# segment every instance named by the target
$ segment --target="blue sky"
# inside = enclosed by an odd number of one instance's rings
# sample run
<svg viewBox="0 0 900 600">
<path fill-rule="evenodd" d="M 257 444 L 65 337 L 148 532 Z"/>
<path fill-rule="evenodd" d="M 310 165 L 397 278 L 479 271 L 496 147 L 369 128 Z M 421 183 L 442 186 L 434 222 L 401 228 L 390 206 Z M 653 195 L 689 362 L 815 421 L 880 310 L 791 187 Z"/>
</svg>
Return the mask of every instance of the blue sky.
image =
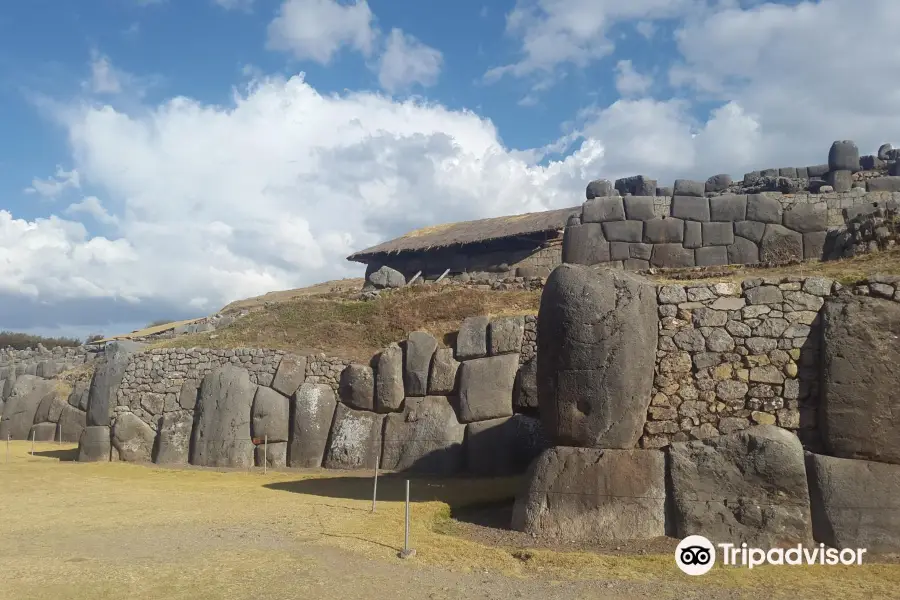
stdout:
<svg viewBox="0 0 900 600">
<path fill-rule="evenodd" d="M 94 0 L 79 2 L 11 2 L 0 16 L 0 241 L 0 328 L 79 335 L 132 329 L 154 319 L 207 315 L 233 299 L 360 273 L 346 255 L 415 227 L 441 222 L 577 205 L 590 178 L 647 174 L 669 184 L 677 177 L 704 178 L 722 171 L 737 177 L 749 169 L 822 163 L 833 139 L 855 139 L 865 153 L 899 137 L 900 59 L 888 43 L 900 23 L 900 3 L 889 0 L 832 0 L 777 2 L 718 0 L 531 0 L 428 2 L 401 0 Z"/>
</svg>

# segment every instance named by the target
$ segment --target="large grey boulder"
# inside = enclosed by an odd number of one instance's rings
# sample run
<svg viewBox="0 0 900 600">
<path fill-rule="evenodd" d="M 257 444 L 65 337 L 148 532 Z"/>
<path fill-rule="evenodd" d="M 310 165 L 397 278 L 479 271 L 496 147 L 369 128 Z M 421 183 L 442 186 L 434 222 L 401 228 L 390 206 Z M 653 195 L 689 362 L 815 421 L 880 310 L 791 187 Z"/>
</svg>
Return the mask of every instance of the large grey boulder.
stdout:
<svg viewBox="0 0 900 600">
<path fill-rule="evenodd" d="M 381 451 L 383 415 L 365 411 L 356 411 L 339 402 L 336 410 L 327 452 L 323 465 L 327 469 L 374 469 Z"/>
<path fill-rule="evenodd" d="M 253 444 L 251 439 L 250 422 L 251 407 L 257 386 L 251 382 L 247 370 L 231 365 L 225 365 L 212 371 L 204 377 L 201 384 L 191 448 L 192 463 L 201 466 L 250 468 L 253 464 Z"/>
<path fill-rule="evenodd" d="M 485 316 L 467 317 L 461 324 L 457 335 L 456 344 L 456 358 L 461 361 L 473 358 L 478 358 L 486 356 L 488 351 L 488 334 L 489 318 Z"/>
<path fill-rule="evenodd" d="M 377 289 L 383 289 L 400 288 L 406 285 L 406 278 L 402 273 L 388 266 L 383 266 L 368 276 L 368 282 Z"/>
<path fill-rule="evenodd" d="M 190 445 L 193 423 L 193 417 L 189 412 L 183 411 L 165 413 L 160 421 L 157 448 L 154 462 L 160 464 L 183 465 L 188 464 L 190 456 Z"/>
<path fill-rule="evenodd" d="M 460 368 L 459 385 L 460 420 L 465 423 L 508 416 L 512 416 L 512 396 L 518 364 L 519 354 L 507 354 L 497 356 L 474 359 L 463 362 Z"/>
<path fill-rule="evenodd" d="M 599 541 L 647 539 L 665 536 L 665 504 L 666 498 L 664 453 L 653 450 L 602 450 L 557 446 L 544 451 L 528 470 L 526 491 L 516 498 L 512 520 L 512 529 L 552 539 L 571 541 Z"/>
<path fill-rule="evenodd" d="M 900 552 L 900 466 L 874 462 L 831 457 L 806 453 L 806 463 L 809 485 L 813 535 L 815 540 L 835 548 L 865 548 L 872 552 Z"/>
<path fill-rule="evenodd" d="M 468 470 L 476 475 L 489 476 L 503 476 L 524 473 L 531 464 L 549 445 L 540 420 L 523 415 L 514 416 L 471 423 L 466 426 L 466 445 Z"/>
<path fill-rule="evenodd" d="M 409 471 L 445 475 L 452 475 L 460 471 L 464 463 L 463 446 L 465 426 L 460 424 L 451 404 L 445 397 L 432 396 L 423 398 L 408 398 L 403 413 L 390 414 L 385 419 L 383 452 L 381 467 L 388 470 Z"/>
<path fill-rule="evenodd" d="M 67 401 L 60 396 L 60 392 L 54 388 L 53 393 L 49 393 L 42 398 L 34 417 L 34 423 L 50 422 L 54 423 L 58 422 L 59 417 L 62 411 L 63 406 L 67 405 Z"/>
<path fill-rule="evenodd" d="M 847 171 L 856 172 L 860 170 L 860 159 L 859 150 L 855 142 L 848 140 L 835 141 L 829 149 L 828 159 L 829 171 Z"/>
<path fill-rule="evenodd" d="M 4 440 L 8 439 L 21 440 L 27 439 L 35 420 L 38 409 L 45 398 L 52 398 L 56 394 L 54 381 L 42 379 L 34 375 L 25 374 L 18 377 L 13 387 L 12 392 L 5 402 L 0 420 L 0 439 Z"/>
<path fill-rule="evenodd" d="M 292 396 L 304 382 L 307 365 L 307 357 L 290 354 L 283 355 L 275 374 L 272 384 L 272 388 L 287 397 Z"/>
<path fill-rule="evenodd" d="M 110 460 L 111 449 L 110 434 L 110 428 L 105 426 L 87 426 L 83 431 L 79 441 L 78 454 L 78 462 L 106 462 Z"/>
<path fill-rule="evenodd" d="M 460 363 L 454 359 L 453 350 L 449 348 L 439 348 L 434 355 L 429 378 L 429 395 L 450 395 L 456 392 L 457 373 Z"/>
<path fill-rule="evenodd" d="M 368 366 L 354 363 L 349 365 L 341 372 L 339 386 L 339 393 L 341 401 L 355 409 L 371 411 L 375 409 L 375 376 L 372 368 Z M 427 382 L 427 372 L 425 378 Z"/>
<path fill-rule="evenodd" d="M 564 263 L 592 265 L 610 261 L 610 245 L 605 237 L 601 223 L 586 223 L 582 224 L 568 224 L 564 231 L 562 250 L 562 258 Z"/>
<path fill-rule="evenodd" d="M 854 296 L 843 298 L 830 298 L 825 303 L 822 320 L 823 326 L 821 400 L 819 412 L 822 440 L 827 453 L 834 456 L 900 464 L 900 346 L 900 303 L 871 297 Z"/>
<path fill-rule="evenodd" d="M 304 383 L 297 391 L 294 398 L 293 430 L 288 459 L 291 467 L 302 468 L 321 468 L 337 403 L 333 389 L 325 384 Z"/>
<path fill-rule="evenodd" d="M 377 412 L 385 413 L 400 410 L 405 396 L 404 392 L 403 371 L 403 352 L 399 345 L 391 344 L 380 353 L 375 374 L 375 408 Z"/>
<path fill-rule="evenodd" d="M 669 451 L 675 536 L 702 535 L 716 543 L 745 543 L 757 547 L 777 547 L 787 544 L 808 543 L 811 539 L 809 500 L 802 444 L 794 434 L 778 427 L 765 425 L 750 428 L 733 434 L 696 441 L 670 444 Z"/>
<path fill-rule="evenodd" d="M 264 441 L 275 442 L 287 442 L 290 428 L 290 408 L 288 398 L 273 389 L 263 386 L 258 386 L 254 399 L 251 414 L 251 434 L 253 438 Z"/>
<path fill-rule="evenodd" d="M 606 197 L 614 194 L 614 188 L 611 181 L 603 179 L 597 179 L 599 180 L 594 180 L 588 183 L 586 187 L 586 198 L 589 200 L 598 197 Z"/>
<path fill-rule="evenodd" d="M 57 440 L 57 423 L 42 422 L 32 426 L 29 434 L 28 439 L 32 439 L 37 442 L 49 442 Z"/>
<path fill-rule="evenodd" d="M 780 225 L 767 224 L 760 245 L 760 257 L 763 262 L 778 263 L 803 259 L 803 238 L 801 234 Z"/>
<path fill-rule="evenodd" d="M 408 397 L 423 397 L 427 395 L 428 377 L 433 355 L 437 347 L 437 342 L 431 334 L 423 331 L 417 331 L 409 334 L 406 344 L 404 374 L 405 392 Z"/>
<path fill-rule="evenodd" d="M 262 468 L 264 465 L 268 468 L 275 468 L 277 469 L 286 467 L 287 463 L 288 442 L 277 442 L 279 443 L 260 444 L 255 447 L 255 465 Z"/>
<path fill-rule="evenodd" d="M 123 378 L 131 354 L 137 350 L 143 345 L 127 341 L 115 341 L 107 344 L 104 350 L 104 359 L 98 365 L 92 378 L 89 393 L 87 416 L 88 426 L 109 426 L 113 410 L 117 403 L 116 396 L 118 388 Z"/>
<path fill-rule="evenodd" d="M 514 388 L 513 401 L 514 407 L 521 409 L 533 409 L 538 408 L 537 375 L 537 357 L 532 357 L 520 366 L 517 374 Z"/>
<path fill-rule="evenodd" d="M 78 442 L 86 425 L 86 413 L 72 406 L 68 405 L 63 408 L 59 420 L 59 425 L 63 442 Z"/>
<path fill-rule="evenodd" d="M 73 389 L 68 398 L 68 403 L 73 407 L 78 409 L 83 412 L 87 410 L 90 386 L 90 381 L 78 381 L 74 383 Z"/>
<path fill-rule="evenodd" d="M 623 271 L 562 264 L 551 275 L 543 291 L 538 319 L 538 346 L 537 375 L 540 410 L 548 435 L 557 444 L 586 447 L 633 448 L 642 434 L 651 395 L 658 333 L 656 286 L 645 279 Z"/>
<path fill-rule="evenodd" d="M 132 413 L 122 413 L 115 419 L 112 429 L 112 445 L 117 450 L 119 460 L 130 462 L 147 462 L 151 461 L 156 434 L 149 425 Z"/>
<path fill-rule="evenodd" d="M 520 353 L 521 349 L 524 332 L 524 317 L 499 317 L 492 320 L 489 326 L 490 350 L 491 355 L 495 355 L 511 353 Z"/>
</svg>

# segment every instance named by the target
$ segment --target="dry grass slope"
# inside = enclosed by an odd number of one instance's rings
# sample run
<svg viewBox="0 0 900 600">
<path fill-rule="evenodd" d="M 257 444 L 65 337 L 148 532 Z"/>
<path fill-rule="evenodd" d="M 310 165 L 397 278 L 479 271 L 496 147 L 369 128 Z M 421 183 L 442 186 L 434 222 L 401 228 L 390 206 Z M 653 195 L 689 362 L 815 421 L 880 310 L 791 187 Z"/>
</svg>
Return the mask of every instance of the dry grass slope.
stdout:
<svg viewBox="0 0 900 600">
<path fill-rule="evenodd" d="M 230 326 L 215 332 L 183 336 L 158 343 L 154 347 L 205 347 L 220 348 L 253 347 L 279 349 L 304 354 L 320 353 L 366 361 L 388 344 L 405 338 L 410 331 L 427 330 L 448 345 L 453 343 L 452 335 L 464 318 L 474 315 L 509 315 L 536 314 L 541 292 L 509 291 L 491 291 L 448 286 L 411 286 L 366 302 L 347 299 L 338 294 L 315 297 L 297 297 L 253 311 Z"/>
</svg>

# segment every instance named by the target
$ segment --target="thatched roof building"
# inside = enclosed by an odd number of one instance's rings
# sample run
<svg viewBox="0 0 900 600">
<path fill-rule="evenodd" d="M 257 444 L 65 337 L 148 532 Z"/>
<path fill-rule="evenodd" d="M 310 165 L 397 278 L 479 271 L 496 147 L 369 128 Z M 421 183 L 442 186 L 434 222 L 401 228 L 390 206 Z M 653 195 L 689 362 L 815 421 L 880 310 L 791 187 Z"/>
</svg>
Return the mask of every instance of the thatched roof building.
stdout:
<svg viewBox="0 0 900 600">
<path fill-rule="evenodd" d="M 449 276 L 465 273 L 492 273 L 500 277 L 522 275 L 544 274 L 561 262 L 561 238 L 568 218 L 580 211 L 580 207 L 437 225 L 415 230 L 400 237 L 352 254 L 347 260 L 368 264 L 367 275 L 385 265 L 398 270 L 408 278 L 421 271 L 424 278 L 440 277 L 449 268 Z"/>
</svg>

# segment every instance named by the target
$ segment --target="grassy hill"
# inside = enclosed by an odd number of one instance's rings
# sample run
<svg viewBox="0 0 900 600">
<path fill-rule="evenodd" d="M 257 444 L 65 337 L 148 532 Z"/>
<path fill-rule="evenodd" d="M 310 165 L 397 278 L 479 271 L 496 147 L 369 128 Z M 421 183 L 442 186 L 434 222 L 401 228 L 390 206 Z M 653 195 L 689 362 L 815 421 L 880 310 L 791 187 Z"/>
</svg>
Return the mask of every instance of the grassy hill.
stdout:
<svg viewBox="0 0 900 600">
<path fill-rule="evenodd" d="M 467 287 L 422 285 L 385 293 L 375 300 L 363 301 L 350 299 L 362 286 L 361 279 L 328 282 L 307 288 L 275 292 L 229 304 L 222 313 L 246 309 L 251 313 L 230 326 L 211 333 L 187 335 L 155 343 L 153 347 L 205 347 L 220 348 L 253 347 L 281 349 L 303 354 L 320 353 L 365 361 L 389 343 L 403 339 L 411 331 L 422 329 L 429 331 L 446 345 L 452 345 L 454 334 L 462 320 L 469 316 L 482 315 L 490 316 L 536 314 L 540 303 L 540 292 L 481 290 Z M 661 271 L 648 277 L 660 282 L 683 281 L 739 281 L 746 278 L 791 275 L 805 276 L 822 275 L 849 285 L 878 273 L 900 275 L 900 248 L 847 260 L 800 264 L 777 268 L 747 268 L 739 266 Z"/>
</svg>

